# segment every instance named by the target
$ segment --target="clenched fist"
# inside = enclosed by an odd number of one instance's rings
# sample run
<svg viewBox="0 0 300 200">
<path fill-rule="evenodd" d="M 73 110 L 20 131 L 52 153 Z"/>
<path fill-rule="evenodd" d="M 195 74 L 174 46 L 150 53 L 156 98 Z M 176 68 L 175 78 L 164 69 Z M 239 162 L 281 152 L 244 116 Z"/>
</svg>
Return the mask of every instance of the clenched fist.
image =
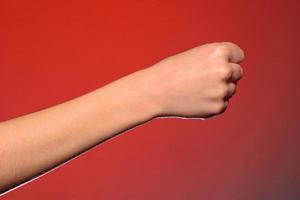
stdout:
<svg viewBox="0 0 300 200">
<path fill-rule="evenodd" d="M 202 45 L 172 56 L 166 58 L 145 70 L 146 74 L 152 77 L 153 90 L 158 91 L 154 100 L 160 107 L 160 112 L 159 117 L 165 117 L 170 116 L 188 118 L 207 118 L 224 112 L 228 105 L 229 99 L 236 93 L 237 82 L 243 75 L 243 70 L 239 64 L 244 58 L 244 52 L 236 45 L 229 42 L 221 42 Z"/>
</svg>

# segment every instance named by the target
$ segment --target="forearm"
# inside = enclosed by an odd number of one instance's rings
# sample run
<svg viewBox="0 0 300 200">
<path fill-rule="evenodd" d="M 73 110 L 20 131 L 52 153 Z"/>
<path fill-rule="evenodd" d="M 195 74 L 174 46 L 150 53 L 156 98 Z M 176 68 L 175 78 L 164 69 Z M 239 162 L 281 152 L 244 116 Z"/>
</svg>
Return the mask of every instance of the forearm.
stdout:
<svg viewBox="0 0 300 200">
<path fill-rule="evenodd" d="M 147 90 L 150 86 L 142 71 L 139 71 L 109 84 L 99 89 L 72 100 L 56 106 L 11 120 L 0 123 L 0 191 L 4 191 L 51 169 L 107 139 L 123 131 L 134 127 L 155 117 L 158 112 L 158 107 L 150 101 L 155 97 L 153 90 Z"/>
</svg>

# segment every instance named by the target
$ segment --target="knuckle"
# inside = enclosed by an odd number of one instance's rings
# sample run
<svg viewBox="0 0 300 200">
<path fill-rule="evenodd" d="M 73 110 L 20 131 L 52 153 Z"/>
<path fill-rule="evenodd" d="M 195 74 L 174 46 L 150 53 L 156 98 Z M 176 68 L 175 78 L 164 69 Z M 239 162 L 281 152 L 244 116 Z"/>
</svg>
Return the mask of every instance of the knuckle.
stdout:
<svg viewBox="0 0 300 200">
<path fill-rule="evenodd" d="M 227 96 L 229 88 L 228 90 L 228 87 L 224 86 L 220 86 L 216 91 L 216 97 L 219 98 L 225 98 L 223 97 Z"/>
<path fill-rule="evenodd" d="M 226 108 L 226 106 L 225 102 L 221 101 L 223 102 L 218 102 L 213 105 L 212 109 L 214 113 L 219 113 L 223 112 Z"/>
<path fill-rule="evenodd" d="M 231 96 L 235 95 L 237 91 L 235 90 L 234 89 Z"/>
<path fill-rule="evenodd" d="M 235 95 L 236 91 L 236 84 L 232 83 L 229 85 L 230 90 L 229 88 L 229 95 L 231 96 Z"/>
<path fill-rule="evenodd" d="M 229 64 L 233 67 L 232 68 L 234 77 L 233 77 L 234 79 L 232 80 L 236 81 L 240 80 L 243 76 L 243 69 L 240 64 L 232 63 Z"/>
<path fill-rule="evenodd" d="M 236 85 L 235 83 L 229 83 L 229 86 L 228 86 L 231 91 L 235 91 L 237 86 Z"/>
<path fill-rule="evenodd" d="M 220 42 L 220 44 L 228 46 L 237 46 L 235 43 L 227 41 L 222 41 L 224 42 Z"/>
<path fill-rule="evenodd" d="M 224 45 L 231 46 L 232 47 L 240 52 L 240 56 L 241 60 L 244 60 L 245 58 L 245 54 L 242 48 L 238 45 L 232 42 L 230 42 L 226 41 L 221 43 Z"/>
<path fill-rule="evenodd" d="M 232 71 L 230 67 L 226 65 L 223 65 L 218 68 L 218 72 L 220 76 L 220 78 L 226 78 L 224 79 L 230 78 L 231 74 L 232 76 Z"/>
<path fill-rule="evenodd" d="M 240 73 L 241 79 L 243 77 L 244 73 L 244 71 L 242 67 L 240 66 L 239 70 L 240 68 Z"/>
<path fill-rule="evenodd" d="M 241 54 L 241 61 L 245 59 L 245 55 L 244 51 L 240 48 L 239 47 Z"/>
<path fill-rule="evenodd" d="M 229 55 L 230 53 L 230 49 L 228 45 L 226 44 L 221 44 L 223 43 L 216 45 L 215 50 L 216 53 L 220 56 L 224 57 Z"/>
</svg>

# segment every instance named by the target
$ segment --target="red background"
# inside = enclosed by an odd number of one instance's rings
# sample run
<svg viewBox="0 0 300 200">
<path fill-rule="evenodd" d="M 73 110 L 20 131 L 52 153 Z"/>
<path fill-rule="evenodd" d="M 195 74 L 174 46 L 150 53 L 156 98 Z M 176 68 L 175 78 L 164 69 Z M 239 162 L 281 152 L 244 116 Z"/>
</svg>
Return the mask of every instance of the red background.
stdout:
<svg viewBox="0 0 300 200">
<path fill-rule="evenodd" d="M 1 0 L 0 5 L 0 120 L 5 120 L 42 109 L 68 100 L 93 90 L 127 74 L 151 65 L 165 57 L 204 43 L 216 41 L 233 41 L 240 45 L 246 53 L 246 59 L 243 65 L 245 74 L 238 86 L 238 92 L 223 115 L 206 121 L 174 119 L 157 119 L 136 128 L 110 141 L 103 144 L 52 172 L 4 196 L 4 199 L 172 199 L 186 199 L 233 200 L 237 199 L 292 200 L 300 199 L 300 129 L 299 125 L 300 99 L 300 50 L 299 1 L 263 0 L 233 1 L 203 0 L 178 0 L 72 1 L 45 0 L 41 1 Z"/>
</svg>

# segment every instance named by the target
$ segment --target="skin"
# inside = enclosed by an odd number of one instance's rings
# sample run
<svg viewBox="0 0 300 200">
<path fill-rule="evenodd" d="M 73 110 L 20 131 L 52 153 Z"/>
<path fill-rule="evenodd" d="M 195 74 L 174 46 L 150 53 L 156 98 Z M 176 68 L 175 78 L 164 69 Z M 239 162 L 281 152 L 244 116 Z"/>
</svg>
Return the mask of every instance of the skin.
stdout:
<svg viewBox="0 0 300 200">
<path fill-rule="evenodd" d="M 237 82 L 242 78 L 243 70 L 239 64 L 244 58 L 244 53 L 237 45 L 229 42 L 217 42 L 199 46 L 166 58 L 147 68 L 135 72 L 110 83 L 96 90 L 61 104 L 43 110 L 6 121 L 0 123 L 0 194 L 43 174 L 88 150 L 96 145 L 125 131 L 155 118 L 172 117 L 205 119 L 221 114 L 227 109 L 230 98 L 235 94 Z"/>
</svg>

